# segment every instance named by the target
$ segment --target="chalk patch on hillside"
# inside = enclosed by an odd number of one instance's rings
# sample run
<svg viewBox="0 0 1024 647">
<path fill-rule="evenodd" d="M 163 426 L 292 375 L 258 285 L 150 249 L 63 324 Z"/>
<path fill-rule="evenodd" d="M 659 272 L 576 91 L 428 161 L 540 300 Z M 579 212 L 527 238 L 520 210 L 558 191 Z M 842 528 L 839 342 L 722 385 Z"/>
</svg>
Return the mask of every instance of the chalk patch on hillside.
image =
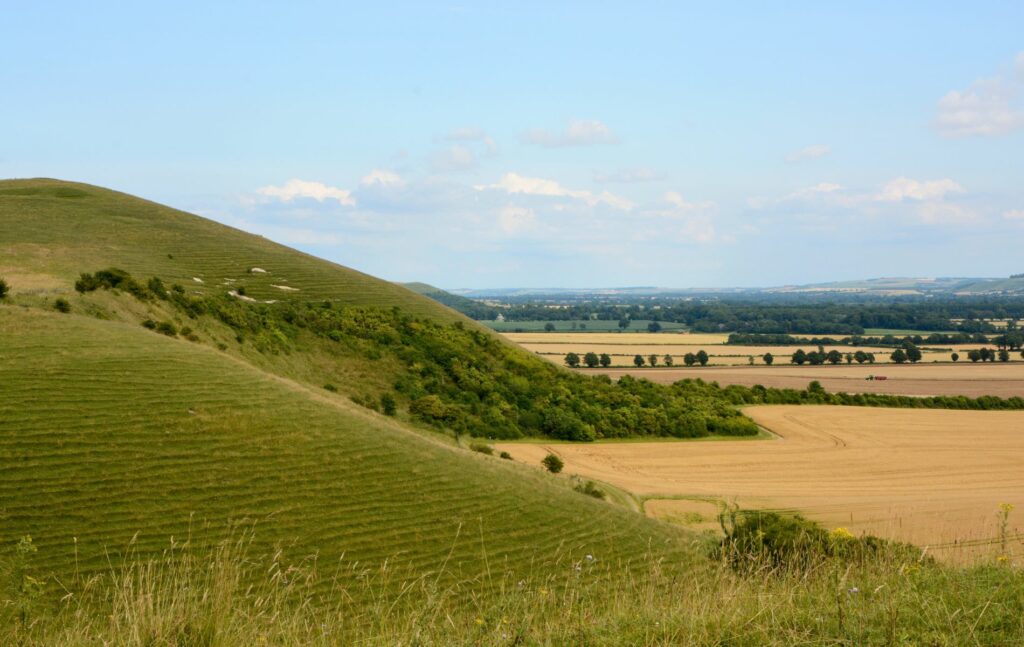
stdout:
<svg viewBox="0 0 1024 647">
<path fill-rule="evenodd" d="M 298 291 L 301 289 L 288 286 L 272 284 L 270 286 L 284 291 Z"/>
<path fill-rule="evenodd" d="M 251 297 L 244 295 L 239 294 L 236 290 L 232 290 L 227 293 L 231 296 L 239 299 L 244 301 L 253 302 L 257 302 L 257 300 Z"/>
<path fill-rule="evenodd" d="M 195 282 L 200 283 L 204 283 L 204 281 L 200 278 L 196 277 L 192 277 L 192 280 Z"/>
<path fill-rule="evenodd" d="M 257 267 L 253 267 L 251 268 L 250 268 L 249 272 L 254 274 L 257 273 L 265 274 L 268 273 L 265 269 Z"/>
</svg>

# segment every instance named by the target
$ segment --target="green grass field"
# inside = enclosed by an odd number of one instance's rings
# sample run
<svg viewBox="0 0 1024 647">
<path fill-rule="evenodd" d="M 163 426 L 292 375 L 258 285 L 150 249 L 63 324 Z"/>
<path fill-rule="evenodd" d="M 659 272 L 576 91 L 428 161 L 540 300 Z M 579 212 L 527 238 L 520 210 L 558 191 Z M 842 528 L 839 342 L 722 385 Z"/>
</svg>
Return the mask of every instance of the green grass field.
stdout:
<svg viewBox="0 0 1024 647">
<path fill-rule="evenodd" d="M 31 535 L 39 549 L 37 564 L 40 572 L 59 581 L 77 570 L 90 574 L 104 569 L 108 557 L 132 546 L 143 555 L 153 554 L 191 535 L 194 544 L 216 542 L 252 525 L 258 553 L 269 553 L 278 545 L 295 561 L 317 553 L 320 564 L 335 564 L 341 559 L 373 566 L 389 559 L 394 567 L 420 572 L 434 568 L 452 551 L 449 577 L 474 578 L 485 571 L 484 545 L 491 568 L 528 574 L 561 553 L 602 555 L 609 563 L 634 564 L 651 544 L 662 557 L 685 555 L 677 534 L 668 528 L 572 492 L 564 480 L 435 441 L 336 397 L 259 371 L 213 349 L 153 334 L 138 326 L 0 306 L 0 381 L 5 387 L 0 409 L 0 509 L 0 546 L 10 546 L 22 535 Z"/>
</svg>

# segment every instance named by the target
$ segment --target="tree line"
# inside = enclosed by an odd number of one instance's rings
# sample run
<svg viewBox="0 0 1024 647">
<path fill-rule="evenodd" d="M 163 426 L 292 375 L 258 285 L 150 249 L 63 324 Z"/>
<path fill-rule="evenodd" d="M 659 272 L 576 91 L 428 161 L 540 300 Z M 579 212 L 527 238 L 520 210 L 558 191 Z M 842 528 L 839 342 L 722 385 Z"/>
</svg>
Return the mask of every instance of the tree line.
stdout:
<svg viewBox="0 0 1024 647">
<path fill-rule="evenodd" d="M 801 334 L 862 335 L 867 328 L 908 329 L 924 331 L 955 331 L 969 334 L 1003 332 L 989 320 L 1024 319 L 1024 297 L 967 297 L 899 298 L 841 301 L 793 298 L 780 302 L 769 294 L 756 298 L 652 298 L 626 297 L 613 301 L 567 297 L 563 299 L 526 299 L 500 305 L 482 304 L 471 299 L 443 297 L 443 301 L 473 318 L 493 320 L 500 313 L 506 321 L 552 321 L 597 320 L 625 322 L 626 329 L 633 320 L 680 323 L 697 332 L 732 332 L 766 334 Z"/>
</svg>

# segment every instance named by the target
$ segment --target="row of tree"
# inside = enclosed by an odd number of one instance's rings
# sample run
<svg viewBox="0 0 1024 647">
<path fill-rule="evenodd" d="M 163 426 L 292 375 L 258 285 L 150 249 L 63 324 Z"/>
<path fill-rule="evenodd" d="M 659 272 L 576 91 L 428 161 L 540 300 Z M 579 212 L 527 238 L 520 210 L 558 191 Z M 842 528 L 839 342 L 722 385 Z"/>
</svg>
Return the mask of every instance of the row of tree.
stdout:
<svg viewBox="0 0 1024 647">
<path fill-rule="evenodd" d="M 582 357 L 574 352 L 568 352 L 564 358 L 565 364 L 573 369 L 582 366 L 590 368 L 602 367 L 606 368 L 611 365 L 612 360 L 609 354 L 603 353 L 599 355 L 593 352 L 585 353 Z M 652 367 L 657 366 L 660 360 L 665 366 L 670 367 L 674 365 L 674 358 L 670 353 L 662 356 L 655 354 L 645 355 L 635 354 L 633 360 L 634 366 L 641 367 L 647 365 Z M 684 364 L 689 367 L 698 364 L 705 366 L 709 360 L 709 356 L 703 349 L 695 353 L 686 353 L 683 357 Z"/>
</svg>

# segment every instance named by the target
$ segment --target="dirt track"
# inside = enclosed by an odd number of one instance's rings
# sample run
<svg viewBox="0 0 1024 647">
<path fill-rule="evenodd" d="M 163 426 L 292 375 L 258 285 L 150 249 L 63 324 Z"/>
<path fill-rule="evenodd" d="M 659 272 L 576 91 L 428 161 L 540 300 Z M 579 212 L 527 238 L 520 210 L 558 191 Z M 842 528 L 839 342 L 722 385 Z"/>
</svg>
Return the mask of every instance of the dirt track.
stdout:
<svg viewBox="0 0 1024 647">
<path fill-rule="evenodd" d="M 721 367 L 654 369 L 596 369 L 583 371 L 606 374 L 615 379 L 628 374 L 662 383 L 671 383 L 686 378 L 699 378 L 724 385 L 735 384 L 750 386 L 757 384 L 781 388 L 805 389 L 810 381 L 817 380 L 830 392 L 881 393 L 923 396 L 932 395 L 961 395 L 973 397 L 992 395 L 1003 397 L 1024 396 L 1024 362 L 1016 361 L 1007 363 L 978 363 L 895 365 L 871 365 L 740 367 Z M 887 380 L 873 381 L 865 379 L 868 375 L 885 375 Z"/>
<path fill-rule="evenodd" d="M 688 516 L 706 525 L 709 507 L 698 500 L 736 500 L 744 507 L 798 510 L 830 527 L 844 526 L 856 533 L 866 532 L 929 546 L 935 553 L 956 561 L 993 556 L 992 540 L 997 534 L 997 511 L 1000 503 L 1016 504 L 1017 511 L 1010 517 L 1013 528 L 1024 529 L 1024 412 L 979 412 L 812 406 L 765 406 L 746 409 L 758 423 L 782 436 L 776 440 L 733 442 L 669 442 L 578 444 L 498 444 L 497 449 L 510 452 L 515 459 L 536 465 L 548 451 L 560 455 L 566 463 L 565 472 L 604 481 L 650 499 L 645 506 L 649 514 L 677 519 Z M 1015 555 L 1024 553 L 1019 535 L 1011 544 Z"/>
</svg>

